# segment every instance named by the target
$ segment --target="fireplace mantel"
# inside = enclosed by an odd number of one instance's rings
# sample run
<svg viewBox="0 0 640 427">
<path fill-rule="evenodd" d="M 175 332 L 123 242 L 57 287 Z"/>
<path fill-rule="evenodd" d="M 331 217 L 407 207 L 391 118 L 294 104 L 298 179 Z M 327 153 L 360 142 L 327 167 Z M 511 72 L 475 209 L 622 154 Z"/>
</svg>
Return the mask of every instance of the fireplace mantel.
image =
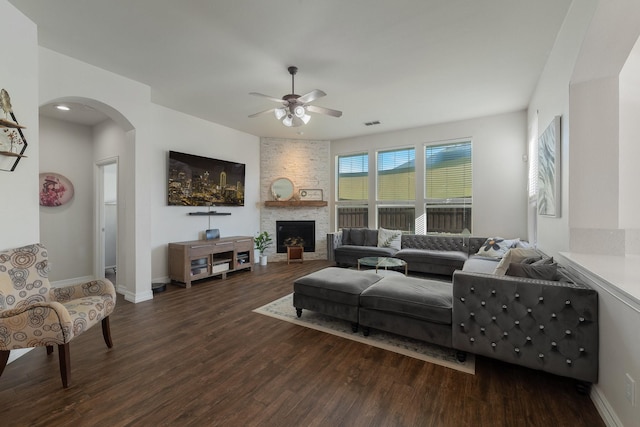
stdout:
<svg viewBox="0 0 640 427">
<path fill-rule="evenodd" d="M 323 207 L 328 206 L 328 201 L 303 201 L 295 200 L 293 201 L 265 201 L 264 203 L 265 207 Z"/>
</svg>

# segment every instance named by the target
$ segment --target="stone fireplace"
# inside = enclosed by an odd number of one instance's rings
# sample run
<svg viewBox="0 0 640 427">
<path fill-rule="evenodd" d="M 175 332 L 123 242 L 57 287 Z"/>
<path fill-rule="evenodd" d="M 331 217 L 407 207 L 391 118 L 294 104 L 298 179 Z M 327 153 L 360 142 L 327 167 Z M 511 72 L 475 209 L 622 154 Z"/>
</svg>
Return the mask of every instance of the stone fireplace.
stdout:
<svg viewBox="0 0 640 427">
<path fill-rule="evenodd" d="M 298 198 L 299 189 L 322 189 L 325 202 L 331 197 L 330 184 L 330 167 L 330 141 L 313 141 L 290 139 L 260 138 L 260 179 L 261 185 L 260 192 L 261 196 L 260 209 L 260 231 L 267 231 L 274 240 L 274 245 L 265 252 L 270 262 L 287 261 L 286 247 L 277 242 L 277 222 L 313 222 L 315 226 L 315 234 L 313 238 L 313 245 L 305 243 L 304 260 L 327 259 L 326 248 L 326 237 L 329 230 L 330 213 L 328 206 L 265 206 L 265 202 L 274 201 L 270 190 L 272 181 L 284 177 L 290 179 L 294 185 L 294 200 Z"/>
</svg>

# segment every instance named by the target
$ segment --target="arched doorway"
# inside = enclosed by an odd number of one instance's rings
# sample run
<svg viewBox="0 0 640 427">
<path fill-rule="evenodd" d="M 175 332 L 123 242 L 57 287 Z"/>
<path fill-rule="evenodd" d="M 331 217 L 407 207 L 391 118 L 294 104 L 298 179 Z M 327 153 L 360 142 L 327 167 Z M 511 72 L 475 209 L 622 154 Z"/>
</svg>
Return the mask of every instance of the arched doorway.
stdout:
<svg viewBox="0 0 640 427">
<path fill-rule="evenodd" d="M 133 176 L 133 147 L 135 132 L 130 122 L 121 114 L 109 106 L 96 100 L 75 97 L 55 99 L 40 106 L 40 171 L 60 170 L 72 177 L 78 190 L 69 206 L 57 210 L 41 207 L 41 241 L 50 248 L 50 253 L 53 258 L 51 281 L 73 281 L 80 279 L 105 277 L 105 266 L 117 271 L 116 287 L 119 293 L 127 295 L 135 291 L 127 286 L 132 283 L 130 269 L 123 255 L 132 244 L 126 233 L 131 223 L 133 215 L 128 215 L 124 208 L 133 195 L 132 179 L 127 178 Z M 108 243 L 111 239 L 115 244 L 115 257 L 107 263 Z M 115 165 L 115 184 L 106 172 Z M 116 224 L 114 235 L 107 235 L 108 226 Z M 58 106 L 69 107 L 66 111 L 58 110 Z"/>
</svg>

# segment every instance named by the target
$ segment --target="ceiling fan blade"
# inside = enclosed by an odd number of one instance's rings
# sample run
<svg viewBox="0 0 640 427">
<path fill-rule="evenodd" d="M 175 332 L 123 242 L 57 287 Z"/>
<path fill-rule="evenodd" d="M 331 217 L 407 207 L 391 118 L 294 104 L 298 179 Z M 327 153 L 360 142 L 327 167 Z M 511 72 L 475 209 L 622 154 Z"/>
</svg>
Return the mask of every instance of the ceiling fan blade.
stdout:
<svg viewBox="0 0 640 427">
<path fill-rule="evenodd" d="M 326 93 L 320 90 L 316 89 L 314 90 L 301 96 L 297 99 L 297 101 L 305 104 L 313 101 L 324 96 L 326 96 Z"/>
<path fill-rule="evenodd" d="M 251 118 L 265 114 L 274 112 L 276 109 L 277 108 L 272 108 L 267 110 L 266 110 L 256 113 L 253 114 L 248 116 L 250 118 Z"/>
<path fill-rule="evenodd" d="M 280 102 L 282 103 L 287 102 L 282 99 L 277 98 L 267 95 L 260 93 L 254 92 L 250 92 L 252 93 L 248 93 L 251 95 L 263 97 L 276 102 Z"/>
<path fill-rule="evenodd" d="M 337 110 L 330 109 L 322 107 L 310 105 L 306 105 L 305 107 L 307 111 L 331 116 L 336 117 L 340 117 L 342 116 L 342 112 Z"/>
</svg>

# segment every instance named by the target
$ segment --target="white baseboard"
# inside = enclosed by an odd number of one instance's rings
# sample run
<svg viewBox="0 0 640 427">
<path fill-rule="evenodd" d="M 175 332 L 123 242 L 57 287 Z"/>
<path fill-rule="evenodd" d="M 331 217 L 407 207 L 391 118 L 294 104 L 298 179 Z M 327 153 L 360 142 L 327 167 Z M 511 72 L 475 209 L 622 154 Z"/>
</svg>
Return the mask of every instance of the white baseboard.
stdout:
<svg viewBox="0 0 640 427">
<path fill-rule="evenodd" d="M 63 287 L 76 284 L 79 283 L 84 283 L 90 281 L 95 280 L 94 276 L 83 276 L 85 277 L 81 277 L 61 280 L 59 281 L 51 282 L 52 287 Z"/>
<path fill-rule="evenodd" d="M 624 426 L 617 416 L 614 410 L 609 403 L 604 395 L 595 383 L 591 388 L 590 397 L 594 405 L 601 416 L 603 420 L 608 427 L 624 427 Z"/>
<path fill-rule="evenodd" d="M 151 289 L 136 294 L 127 290 L 125 286 L 117 286 L 117 292 L 123 295 L 125 300 L 130 302 L 137 303 L 153 299 L 153 294 Z"/>
</svg>

